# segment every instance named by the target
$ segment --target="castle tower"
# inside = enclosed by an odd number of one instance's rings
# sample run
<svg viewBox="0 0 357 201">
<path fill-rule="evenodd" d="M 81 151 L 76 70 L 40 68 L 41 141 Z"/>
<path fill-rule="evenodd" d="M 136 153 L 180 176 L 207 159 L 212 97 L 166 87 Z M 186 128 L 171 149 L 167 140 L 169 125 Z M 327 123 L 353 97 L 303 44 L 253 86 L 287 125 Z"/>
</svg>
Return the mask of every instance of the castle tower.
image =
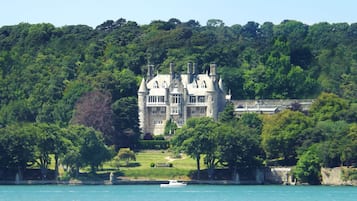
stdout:
<svg viewBox="0 0 357 201">
<path fill-rule="evenodd" d="M 144 135 L 147 131 L 145 123 L 147 122 L 147 115 L 146 98 L 147 93 L 148 95 L 148 90 L 147 88 L 145 79 L 143 78 L 140 85 L 138 92 L 138 103 L 139 121 L 139 126 Z"/>
<path fill-rule="evenodd" d="M 214 118 L 216 121 L 218 118 L 218 111 L 217 93 L 214 81 L 210 79 L 207 83 L 207 88 L 206 92 L 207 96 L 207 111 L 206 116 L 208 116 Z"/>
</svg>

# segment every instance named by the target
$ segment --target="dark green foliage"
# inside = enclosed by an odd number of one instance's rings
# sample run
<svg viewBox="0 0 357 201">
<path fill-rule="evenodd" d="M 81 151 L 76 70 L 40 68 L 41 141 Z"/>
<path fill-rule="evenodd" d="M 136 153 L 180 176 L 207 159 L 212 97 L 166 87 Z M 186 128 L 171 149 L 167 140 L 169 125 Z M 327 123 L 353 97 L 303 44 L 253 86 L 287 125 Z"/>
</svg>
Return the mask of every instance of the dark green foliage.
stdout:
<svg viewBox="0 0 357 201">
<path fill-rule="evenodd" d="M 234 104 L 230 102 L 228 102 L 225 107 L 223 111 L 219 114 L 219 121 L 223 123 L 232 122 L 236 121 L 236 118 L 234 114 Z"/>
<path fill-rule="evenodd" d="M 232 90 L 232 97 L 236 99 L 259 98 L 295 98 L 314 97 L 322 91 L 331 92 L 351 100 L 356 100 L 357 57 L 355 53 L 357 40 L 354 40 L 355 24 L 340 23 L 336 24 L 322 23 L 309 26 L 295 20 L 286 20 L 277 25 L 267 22 L 261 25 L 251 21 L 244 25 L 225 26 L 220 19 L 212 19 L 203 27 L 193 20 L 183 22 L 174 18 L 167 21 L 154 21 L 150 24 L 140 26 L 136 23 L 121 18 L 116 21 L 109 20 L 94 28 L 83 25 L 56 27 L 50 24 L 22 24 L 0 27 L 0 124 L 5 125 L 10 122 L 49 122 L 67 125 L 73 114 L 74 105 L 80 96 L 91 90 L 105 90 L 111 93 L 112 103 L 124 97 L 136 97 L 137 83 L 136 77 L 144 75 L 147 62 L 155 64 L 160 72 L 168 72 L 168 64 L 175 61 L 177 70 L 183 69 L 187 62 L 194 62 L 198 64 L 198 70 L 203 72 L 209 63 L 214 62 L 218 65 L 226 88 Z"/>
<path fill-rule="evenodd" d="M 94 174 L 99 165 L 100 165 L 104 162 L 111 159 L 113 156 L 111 152 L 106 146 L 104 143 L 104 139 L 100 133 L 91 128 L 89 128 L 83 127 L 80 132 L 79 134 L 81 139 L 80 144 L 79 152 L 81 161 L 84 165 L 89 165 L 91 168 L 91 170 Z"/>
<path fill-rule="evenodd" d="M 0 169 L 5 170 L 11 170 L 16 171 L 22 180 L 23 171 L 30 165 L 34 164 L 36 159 L 35 157 L 36 147 L 35 141 L 37 137 L 35 133 L 33 132 L 35 128 L 29 124 L 24 125 L 18 124 L 14 124 L 4 128 L 0 128 L 0 149 L 1 153 L 0 158 Z"/>
<path fill-rule="evenodd" d="M 170 118 L 166 123 L 164 133 L 166 135 L 171 135 L 175 134 L 176 129 L 177 131 L 177 126 L 175 122 L 173 122 Z"/>
<path fill-rule="evenodd" d="M 229 124 L 221 124 L 218 130 L 219 136 L 217 140 L 218 146 L 219 159 L 221 164 L 228 167 L 232 172 L 232 179 L 235 179 L 236 175 L 238 169 L 252 168 L 257 167 L 261 165 L 262 155 L 261 156 L 262 151 L 260 147 L 260 132 L 257 132 L 257 130 L 249 127 L 240 122 L 233 126 Z"/>
<path fill-rule="evenodd" d="M 321 179 L 320 166 L 320 160 L 317 154 L 316 155 L 316 150 L 308 150 L 301 156 L 300 156 L 298 161 L 294 170 L 294 173 L 295 177 L 300 181 L 298 182 L 313 184 L 320 184 Z"/>
<path fill-rule="evenodd" d="M 188 119 L 186 123 L 173 137 L 171 141 L 172 145 L 179 151 L 183 151 L 191 157 L 196 159 L 197 167 L 197 178 L 200 178 L 199 174 L 200 170 L 200 163 L 201 155 L 205 155 L 205 163 L 210 171 L 212 176 L 214 168 L 218 159 L 217 145 L 218 133 L 216 132 L 218 125 L 212 118 L 206 117 L 197 117 Z"/>
<path fill-rule="evenodd" d="M 114 144 L 120 147 L 128 147 L 135 148 L 136 145 L 140 137 L 140 132 L 139 127 L 137 97 L 123 97 L 112 104 L 112 108 L 114 115 L 113 121 L 113 125 L 115 129 L 113 139 Z"/>
<path fill-rule="evenodd" d="M 286 110 L 278 114 L 264 119 L 264 126 L 262 130 L 262 146 L 266 154 L 268 159 L 282 159 L 283 161 L 281 165 L 293 165 L 296 163 L 297 151 L 301 146 L 304 139 L 308 137 L 304 135 L 304 130 L 312 126 L 312 120 L 307 117 L 301 112 L 297 112 Z"/>
<path fill-rule="evenodd" d="M 319 121 L 329 120 L 338 121 L 336 120 L 341 120 L 344 118 L 344 114 L 348 111 L 347 108 L 349 107 L 348 102 L 344 99 L 338 97 L 337 95 L 333 94 L 326 93 L 322 93 L 314 102 L 310 110 L 310 114 Z"/>
</svg>

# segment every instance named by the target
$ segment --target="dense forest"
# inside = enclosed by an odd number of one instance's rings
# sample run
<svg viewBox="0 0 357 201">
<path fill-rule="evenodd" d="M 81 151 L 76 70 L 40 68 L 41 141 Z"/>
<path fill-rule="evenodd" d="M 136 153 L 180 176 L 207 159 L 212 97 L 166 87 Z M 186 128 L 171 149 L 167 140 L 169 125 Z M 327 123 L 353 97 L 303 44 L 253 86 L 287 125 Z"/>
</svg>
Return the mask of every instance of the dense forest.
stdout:
<svg viewBox="0 0 357 201">
<path fill-rule="evenodd" d="M 316 98 L 325 91 L 332 100 L 338 100 L 341 111 L 337 111 L 334 104 L 322 108 L 339 113 L 326 117 L 314 116 L 315 122 L 306 122 L 308 129 L 318 125 L 324 128 L 331 124 L 315 123 L 326 120 L 346 122 L 345 132 L 349 127 L 355 131 L 356 114 L 357 86 L 357 24 L 338 23 L 332 24 L 325 22 L 309 25 L 293 20 L 286 20 L 277 25 L 267 22 L 260 24 L 251 21 L 244 25 L 225 26 L 223 21 L 216 19 L 208 20 L 206 25 L 200 25 L 195 19 L 184 22 L 174 18 L 167 21 L 153 21 L 147 25 L 141 25 L 121 18 L 116 21 L 109 20 L 94 28 L 84 25 L 73 25 L 56 27 L 49 23 L 35 24 L 24 23 L 0 27 L 0 153 L 7 153 L 0 156 L 0 168 L 17 169 L 25 168 L 36 157 L 41 159 L 41 166 L 45 167 L 50 150 L 56 150 L 59 158 L 69 151 L 62 148 L 63 143 L 77 151 L 81 140 L 77 140 L 78 146 L 69 146 L 70 141 L 65 133 L 77 132 L 91 139 L 98 139 L 108 145 L 134 148 L 140 135 L 138 127 L 137 104 L 137 89 L 141 79 L 146 75 L 147 64 L 153 64 L 158 72 L 168 72 L 169 62 L 175 62 L 175 71 L 181 72 L 189 61 L 196 63 L 200 72 L 206 72 L 210 63 L 216 63 L 226 89 L 231 91 L 233 99 L 255 99 Z M 47 133 L 48 140 L 55 141 L 56 136 L 48 136 L 54 133 L 62 133 L 63 140 L 60 145 L 51 144 L 57 148 L 43 147 L 45 155 L 36 155 L 42 146 L 32 147 L 27 143 L 35 141 L 40 142 L 33 133 Z M 11 160 L 13 163 L 7 163 L 13 155 L 17 145 L 21 147 L 25 158 Z M 264 145 L 270 158 L 280 157 L 275 148 Z M 262 128 L 263 144 L 268 141 L 263 137 L 278 128 Z M 94 168 L 97 164 L 83 163 L 75 166 L 90 165 Z M 71 161 L 75 163 L 78 156 L 72 155 Z M 13 150 L 8 150 L 10 141 L 14 145 Z M 325 110 L 313 114 L 326 114 Z M 308 132 L 318 135 L 317 130 Z M 86 127 L 76 127 L 77 123 Z M 13 137 L 8 136 L 18 136 L 18 141 Z M 31 129 L 37 132 L 26 132 Z M 91 127 L 96 130 L 87 130 Z"/>
</svg>

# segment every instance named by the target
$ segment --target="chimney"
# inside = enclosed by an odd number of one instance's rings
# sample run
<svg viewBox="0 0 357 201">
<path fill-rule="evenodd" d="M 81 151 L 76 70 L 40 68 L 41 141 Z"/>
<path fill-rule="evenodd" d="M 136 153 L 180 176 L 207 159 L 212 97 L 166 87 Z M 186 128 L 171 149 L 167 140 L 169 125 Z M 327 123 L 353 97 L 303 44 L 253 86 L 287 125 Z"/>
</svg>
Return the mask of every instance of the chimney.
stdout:
<svg viewBox="0 0 357 201">
<path fill-rule="evenodd" d="M 197 63 L 193 63 L 193 70 L 192 74 L 195 75 L 197 75 L 198 74 L 197 69 Z"/>
<path fill-rule="evenodd" d="M 173 80 L 174 76 L 174 63 L 172 62 L 170 62 L 170 80 Z"/>
<path fill-rule="evenodd" d="M 153 73 L 154 69 L 154 65 L 152 65 L 148 64 L 147 79 L 147 81 L 151 80 L 154 76 Z"/>
<path fill-rule="evenodd" d="M 216 64 L 210 64 L 210 76 L 215 83 L 216 80 Z"/>
<path fill-rule="evenodd" d="M 193 71 L 192 67 L 192 63 L 190 61 L 187 65 L 187 70 L 188 82 L 191 83 L 192 81 L 193 76 L 192 69 Z"/>
</svg>

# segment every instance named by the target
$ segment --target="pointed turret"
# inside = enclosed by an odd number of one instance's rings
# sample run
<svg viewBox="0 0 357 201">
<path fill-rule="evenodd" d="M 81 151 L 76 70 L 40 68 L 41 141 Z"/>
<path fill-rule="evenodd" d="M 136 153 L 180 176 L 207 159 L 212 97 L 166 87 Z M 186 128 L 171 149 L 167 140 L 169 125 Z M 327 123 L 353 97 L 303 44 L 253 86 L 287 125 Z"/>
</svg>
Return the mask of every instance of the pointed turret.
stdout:
<svg viewBox="0 0 357 201">
<path fill-rule="evenodd" d="M 146 84 L 145 78 L 143 78 L 140 85 L 138 92 L 139 93 L 147 93 L 148 90 Z"/>
</svg>

